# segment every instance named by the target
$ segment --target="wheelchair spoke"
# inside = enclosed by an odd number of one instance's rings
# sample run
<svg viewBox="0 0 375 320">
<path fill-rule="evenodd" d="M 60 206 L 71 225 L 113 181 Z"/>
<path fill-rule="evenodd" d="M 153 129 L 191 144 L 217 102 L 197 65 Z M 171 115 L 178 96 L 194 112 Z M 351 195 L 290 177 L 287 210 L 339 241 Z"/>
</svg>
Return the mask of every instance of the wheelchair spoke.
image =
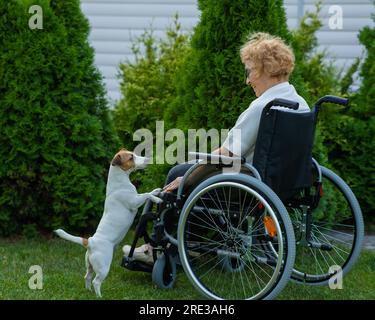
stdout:
<svg viewBox="0 0 375 320">
<path fill-rule="evenodd" d="M 313 257 L 314 257 L 315 262 L 316 260 L 316 267 L 319 267 L 320 271 L 320 272 L 324 274 L 325 272 L 321 266 L 321 265 L 318 258 L 317 259 L 317 254 L 316 250 L 315 250 L 310 247 L 309 248 L 310 252 L 311 252 Z"/>
<path fill-rule="evenodd" d="M 214 266 L 213 266 L 207 271 L 202 275 L 200 277 L 202 280 L 207 274 L 207 273 L 211 271 L 212 270 L 221 263 L 224 259 L 224 256 L 223 258 L 215 263 Z M 217 259 L 217 257 L 213 257 L 210 261 L 214 260 L 212 259 Z M 206 262 L 205 264 L 207 264 Z"/>
<path fill-rule="evenodd" d="M 237 290 L 237 288 L 235 280 L 236 278 L 235 279 L 235 274 L 233 271 L 231 274 L 232 283 L 231 288 L 234 288 L 235 292 L 235 299 L 238 299 Z"/>
<path fill-rule="evenodd" d="M 207 245 L 205 246 L 200 247 L 201 250 L 204 247 L 206 247 L 207 249 L 208 250 L 203 253 L 200 253 L 195 257 L 190 258 L 190 259 L 192 262 L 195 261 L 202 259 L 202 257 L 203 257 L 210 254 L 214 255 L 214 252 L 218 251 L 217 250 L 209 248 L 207 248 L 209 246 Z"/>
<path fill-rule="evenodd" d="M 335 237 L 327 233 L 324 233 L 319 230 L 316 226 L 313 226 L 315 231 L 319 232 L 322 237 L 324 237 L 327 242 L 330 246 L 335 246 L 333 243 L 340 243 L 346 246 L 346 247 L 350 247 L 353 241 L 352 240 L 349 242 Z M 346 254 L 350 254 L 350 251 L 347 251 L 342 248 L 336 246 L 338 248 L 342 251 L 346 253 Z M 327 239 L 329 238 L 333 240 L 331 240 Z"/>
<path fill-rule="evenodd" d="M 220 206 L 219 210 L 220 208 L 223 213 L 224 211 L 224 210 L 221 204 L 220 198 L 219 197 L 217 193 L 217 191 L 218 190 L 214 189 L 216 197 L 217 197 L 218 202 Z"/>
<path fill-rule="evenodd" d="M 338 223 L 327 222 L 323 222 L 319 221 L 319 226 L 323 225 L 338 226 L 348 228 L 353 230 L 353 231 L 355 230 L 355 226 L 353 225 Z M 325 229 L 332 230 L 328 228 L 327 228 Z M 335 231 L 338 232 L 340 231 Z M 321 228 L 323 228 L 322 226 Z"/>
<path fill-rule="evenodd" d="M 208 260 L 204 263 L 197 267 L 196 270 L 197 272 L 200 268 L 201 269 L 206 265 L 210 263 L 210 262 L 215 260 L 216 262 L 218 257 L 214 256 L 212 258 Z M 207 274 L 209 272 L 214 269 L 218 264 L 219 266 L 220 261 L 217 262 L 213 265 L 215 266 L 213 266 L 207 271 L 202 275 L 200 275 L 200 279 L 203 279 Z"/>
<path fill-rule="evenodd" d="M 315 224 L 314 226 L 320 229 L 328 230 L 328 231 L 343 235 L 343 236 L 352 237 L 351 235 L 345 232 L 340 231 L 331 229 L 330 228 L 326 228 L 321 226 L 319 222 L 319 225 Z M 352 226 L 353 232 L 354 230 L 354 226 Z"/>
<path fill-rule="evenodd" d="M 213 272 L 212 275 L 214 278 L 215 282 L 215 286 L 220 286 L 220 291 L 222 291 L 226 289 L 226 285 L 227 285 L 223 280 L 222 282 L 223 274 L 225 274 L 224 267 L 224 263 L 220 262 L 221 266 L 220 271 L 220 276 L 216 276 L 215 272 L 214 274 Z"/>
<path fill-rule="evenodd" d="M 255 204 L 253 208 L 252 208 L 250 212 L 248 210 L 247 212 L 242 219 L 239 224 L 240 226 L 248 216 L 252 214 L 253 210 L 254 211 L 258 204 Z"/>
<path fill-rule="evenodd" d="M 216 244 L 222 245 L 219 243 L 221 242 L 215 241 L 214 241 L 211 239 L 203 236 L 196 233 L 190 232 L 192 231 L 188 231 L 186 232 L 190 235 L 192 235 L 199 238 L 206 240 L 211 243 Z"/>
<path fill-rule="evenodd" d="M 249 269 L 251 272 L 253 274 L 258 286 L 258 288 L 262 288 L 267 283 L 259 276 L 258 276 L 254 269 L 253 265 L 250 261 L 250 268 L 249 265 L 244 259 L 242 261 L 247 269 Z M 248 277 L 247 272 L 244 272 L 248 280 L 248 283 L 251 284 L 251 282 Z M 246 253 L 246 256 L 249 257 L 248 253 Z M 259 283 L 262 282 L 262 285 Z M 268 274 L 267 275 L 268 277 Z"/>
<path fill-rule="evenodd" d="M 212 251 L 214 251 L 216 252 L 215 248 L 219 248 L 223 246 L 225 244 L 225 240 L 221 240 L 216 243 L 209 243 L 198 241 L 196 241 L 188 242 L 188 246 L 190 244 L 191 246 L 200 244 L 199 245 L 198 249 L 201 251 L 205 251 L 204 253 L 199 255 L 199 257 L 201 257 L 206 254 L 208 253 L 212 253 Z M 193 251 L 197 251 L 192 248 L 189 250 Z M 212 246 L 210 247 L 214 246 L 216 247 L 210 248 L 208 247 Z M 216 245 L 219 244 L 221 245 Z M 208 250 L 203 250 L 206 249 Z"/>
<path fill-rule="evenodd" d="M 250 264 L 252 270 L 255 277 L 262 282 L 263 282 L 263 286 L 265 283 L 259 275 L 258 276 L 254 269 L 252 265 L 254 264 L 251 261 Z M 256 264 L 262 272 L 270 279 L 272 277 L 255 261 L 253 261 L 255 266 Z M 249 258 L 248 252 L 247 254 L 246 252 L 246 256 Z M 247 267 L 249 265 L 245 262 L 244 262 Z M 251 260 L 251 257 L 250 258 Z"/>
<path fill-rule="evenodd" d="M 213 223 L 216 228 L 216 231 L 222 234 L 223 234 L 223 233 L 222 229 L 218 226 L 214 220 L 214 219 L 210 213 L 209 216 L 210 221 Z M 210 212 L 208 208 L 207 208 L 203 202 L 202 202 L 205 207 L 205 209 L 208 211 L 206 212 Z M 204 216 L 208 217 L 204 212 L 205 211 L 202 211 L 204 215 Z M 205 222 L 205 220 L 203 219 L 199 219 L 201 220 Z M 206 223 L 207 225 L 207 222 Z"/>
<path fill-rule="evenodd" d="M 228 207 L 228 203 L 226 199 L 226 192 L 223 192 L 226 205 L 227 209 L 227 215 L 229 218 L 230 214 L 230 210 L 229 212 L 230 207 L 230 203 L 231 191 L 231 187 L 229 187 L 229 205 Z M 227 218 L 224 213 L 224 217 L 229 227 L 231 225 L 230 220 L 229 222 Z M 231 231 L 231 228 L 230 229 Z"/>
<path fill-rule="evenodd" d="M 319 250 L 313 249 L 316 252 L 318 252 L 325 262 L 327 267 L 326 271 L 327 269 L 327 272 L 331 265 L 327 259 L 328 257 L 334 264 L 335 262 L 331 255 L 329 251 L 325 252 L 328 254 L 323 254 L 323 251 L 318 249 Z M 313 239 L 318 242 L 320 240 L 314 235 L 312 235 Z"/>
<path fill-rule="evenodd" d="M 345 258 L 337 251 L 339 250 L 346 254 L 349 254 L 349 252 L 335 245 L 329 241 L 328 240 L 326 236 L 321 232 L 317 229 L 315 230 L 320 233 L 320 234 L 324 239 L 326 241 L 325 243 L 329 245 L 335 250 L 336 254 L 340 257 L 342 261 L 345 261 Z M 320 241 L 320 237 L 318 240 Z"/>
<path fill-rule="evenodd" d="M 190 224 L 206 229 L 217 232 L 219 232 L 219 231 L 216 227 L 216 229 L 211 225 L 207 226 L 189 221 L 189 225 Z M 193 214 L 194 217 L 197 218 L 202 221 L 206 224 L 207 224 L 205 220 L 198 217 L 197 215 Z M 224 234 L 227 234 L 223 231 L 223 232 L 220 233 L 226 235 Z"/>
<path fill-rule="evenodd" d="M 247 272 L 244 272 L 240 271 L 240 274 L 244 273 L 245 276 L 247 281 L 248 287 L 250 287 L 251 293 L 253 293 L 254 292 L 252 286 L 252 281 L 250 280 L 248 275 Z M 256 276 L 255 279 L 258 284 L 258 288 L 261 288 L 261 286 L 259 286 L 259 282 Z M 241 262 L 245 264 L 246 267 L 246 263 L 245 261 Z M 246 292 L 245 295 L 246 297 Z M 253 273 L 254 275 L 254 272 Z"/>
<path fill-rule="evenodd" d="M 247 296 L 246 289 L 245 291 L 245 286 L 243 281 L 242 272 L 241 271 L 239 272 L 242 286 L 243 290 L 243 294 L 245 294 L 242 296 Z"/>
<path fill-rule="evenodd" d="M 230 223 L 227 218 L 225 214 L 224 210 L 222 211 L 223 213 L 222 217 L 227 221 L 225 222 L 229 225 L 227 226 L 230 226 Z M 216 207 L 217 205 L 216 203 L 215 200 L 212 199 L 210 192 L 208 192 L 208 194 L 213 201 L 214 203 L 215 201 Z M 228 211 L 228 215 L 229 217 L 229 213 Z M 219 210 L 221 209 L 219 208 L 218 208 Z"/>
<path fill-rule="evenodd" d="M 263 288 L 261 287 L 265 284 L 263 280 L 258 276 L 257 275 L 252 265 L 250 263 L 251 268 L 251 270 L 248 266 L 246 262 L 244 261 L 245 266 L 251 271 L 254 276 L 256 283 L 257 281 L 258 288 Z M 249 279 L 248 274 L 247 276 L 247 272 L 245 272 L 245 274 L 248 280 L 248 282 L 250 285 L 252 294 L 253 294 L 252 283 Z M 263 285 L 260 285 L 259 281 L 261 281 L 263 282 Z"/>
</svg>

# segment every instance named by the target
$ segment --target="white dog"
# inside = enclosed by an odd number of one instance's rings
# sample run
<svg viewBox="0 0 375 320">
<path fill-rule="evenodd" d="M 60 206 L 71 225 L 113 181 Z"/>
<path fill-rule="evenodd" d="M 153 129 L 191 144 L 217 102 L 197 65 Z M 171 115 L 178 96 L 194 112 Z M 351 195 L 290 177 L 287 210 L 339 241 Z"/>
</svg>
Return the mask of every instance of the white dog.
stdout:
<svg viewBox="0 0 375 320">
<path fill-rule="evenodd" d="M 158 188 L 149 193 L 138 194 L 136 189 L 129 179 L 129 173 L 137 169 L 142 169 L 147 166 L 149 159 L 138 156 L 131 152 L 123 149 L 116 154 L 111 163 L 107 183 L 106 192 L 106 196 L 103 215 L 94 235 L 88 239 L 80 237 L 72 236 L 61 229 L 55 230 L 55 233 L 62 238 L 82 245 L 87 248 L 86 257 L 86 264 L 87 272 L 85 276 L 85 284 L 87 289 L 91 290 L 91 282 L 93 285 L 97 296 L 101 298 L 101 284 L 106 277 L 109 271 L 115 246 L 123 240 L 133 222 L 135 216 L 139 207 L 143 205 L 148 199 L 158 204 L 163 200 L 157 197 L 161 190 Z M 92 282 L 94 271 L 96 275 Z"/>
</svg>

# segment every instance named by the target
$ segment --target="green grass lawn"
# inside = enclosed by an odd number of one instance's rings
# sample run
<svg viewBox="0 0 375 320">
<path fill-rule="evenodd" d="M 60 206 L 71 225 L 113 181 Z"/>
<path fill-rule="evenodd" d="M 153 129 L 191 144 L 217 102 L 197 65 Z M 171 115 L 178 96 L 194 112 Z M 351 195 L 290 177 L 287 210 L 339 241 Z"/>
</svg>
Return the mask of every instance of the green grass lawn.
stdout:
<svg viewBox="0 0 375 320">
<path fill-rule="evenodd" d="M 85 249 L 77 245 L 60 239 L 44 240 L 28 240 L 24 239 L 14 240 L 0 239 L 0 299 L 96 299 L 94 292 L 85 291 L 83 277 L 85 273 L 84 257 Z M 183 270 L 179 267 L 177 283 L 173 290 L 160 290 L 152 283 L 150 274 L 146 273 L 129 271 L 121 267 L 120 263 L 122 255 L 121 248 L 117 248 L 109 275 L 102 286 L 103 299 L 202 299 L 189 282 L 184 274 Z M 344 279 L 342 290 L 332 290 L 327 287 L 315 287 L 300 285 L 290 282 L 278 298 L 291 300 L 310 299 L 375 299 L 375 252 L 365 251 L 361 255 L 359 260 L 352 270 Z M 29 280 L 32 275 L 28 273 L 31 265 L 41 265 L 43 272 L 43 290 L 30 290 L 28 284 Z M 129 243 L 130 235 L 124 243 Z"/>
</svg>

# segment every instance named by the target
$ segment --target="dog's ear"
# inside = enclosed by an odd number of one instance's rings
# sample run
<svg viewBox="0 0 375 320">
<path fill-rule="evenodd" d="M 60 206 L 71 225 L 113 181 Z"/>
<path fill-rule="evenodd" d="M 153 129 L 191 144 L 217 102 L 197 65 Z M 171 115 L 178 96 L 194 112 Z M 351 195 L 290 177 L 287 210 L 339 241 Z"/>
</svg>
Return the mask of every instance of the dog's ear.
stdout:
<svg viewBox="0 0 375 320">
<path fill-rule="evenodd" d="M 114 166 L 121 166 L 122 162 L 122 159 L 120 154 L 117 154 L 113 159 L 111 163 Z"/>
</svg>

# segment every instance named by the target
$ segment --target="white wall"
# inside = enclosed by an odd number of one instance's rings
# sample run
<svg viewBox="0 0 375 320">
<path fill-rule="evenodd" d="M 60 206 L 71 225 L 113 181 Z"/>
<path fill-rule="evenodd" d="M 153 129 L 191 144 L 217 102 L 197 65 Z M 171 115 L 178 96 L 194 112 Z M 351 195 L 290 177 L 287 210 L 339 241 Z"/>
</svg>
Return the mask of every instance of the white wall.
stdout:
<svg viewBox="0 0 375 320">
<path fill-rule="evenodd" d="M 160 37 L 164 36 L 164 30 L 173 23 L 173 17 L 177 11 L 181 25 L 183 30 L 191 30 L 198 21 L 199 11 L 195 0 L 81 0 L 81 8 L 88 18 L 92 28 L 89 39 L 96 52 L 96 64 L 104 76 L 109 98 L 113 101 L 120 99 L 119 82 L 117 76 L 119 63 L 127 59 L 131 61 L 134 59 L 131 48 L 132 41 L 143 33 L 145 29 L 150 29 L 151 25 L 156 37 Z"/>
<path fill-rule="evenodd" d="M 81 0 L 81 6 L 91 25 L 90 41 L 96 52 L 96 64 L 103 74 L 110 99 L 114 102 L 120 98 L 119 83 L 117 76 L 119 63 L 127 59 L 132 60 L 131 42 L 151 26 L 156 36 L 162 37 L 166 27 L 172 24 L 174 14 L 178 12 L 181 25 L 183 30 L 190 30 L 199 20 L 199 11 L 197 7 L 197 0 Z M 329 54 L 336 59 L 336 63 L 340 66 L 349 66 L 354 59 L 362 54 L 363 49 L 359 44 L 357 37 L 358 31 L 365 25 L 374 25 L 370 15 L 374 12 L 374 6 L 371 0 L 324 0 L 321 15 L 323 22 L 323 28 L 318 32 L 319 50 L 327 49 Z M 306 11 L 313 11 L 315 0 L 284 0 L 288 21 L 288 25 L 290 29 L 296 28 L 300 17 Z M 329 19 L 333 17 L 333 12 L 329 12 L 330 7 L 334 5 L 339 5 L 343 15 L 343 25 L 341 30 L 334 30 L 330 28 Z"/>
</svg>

